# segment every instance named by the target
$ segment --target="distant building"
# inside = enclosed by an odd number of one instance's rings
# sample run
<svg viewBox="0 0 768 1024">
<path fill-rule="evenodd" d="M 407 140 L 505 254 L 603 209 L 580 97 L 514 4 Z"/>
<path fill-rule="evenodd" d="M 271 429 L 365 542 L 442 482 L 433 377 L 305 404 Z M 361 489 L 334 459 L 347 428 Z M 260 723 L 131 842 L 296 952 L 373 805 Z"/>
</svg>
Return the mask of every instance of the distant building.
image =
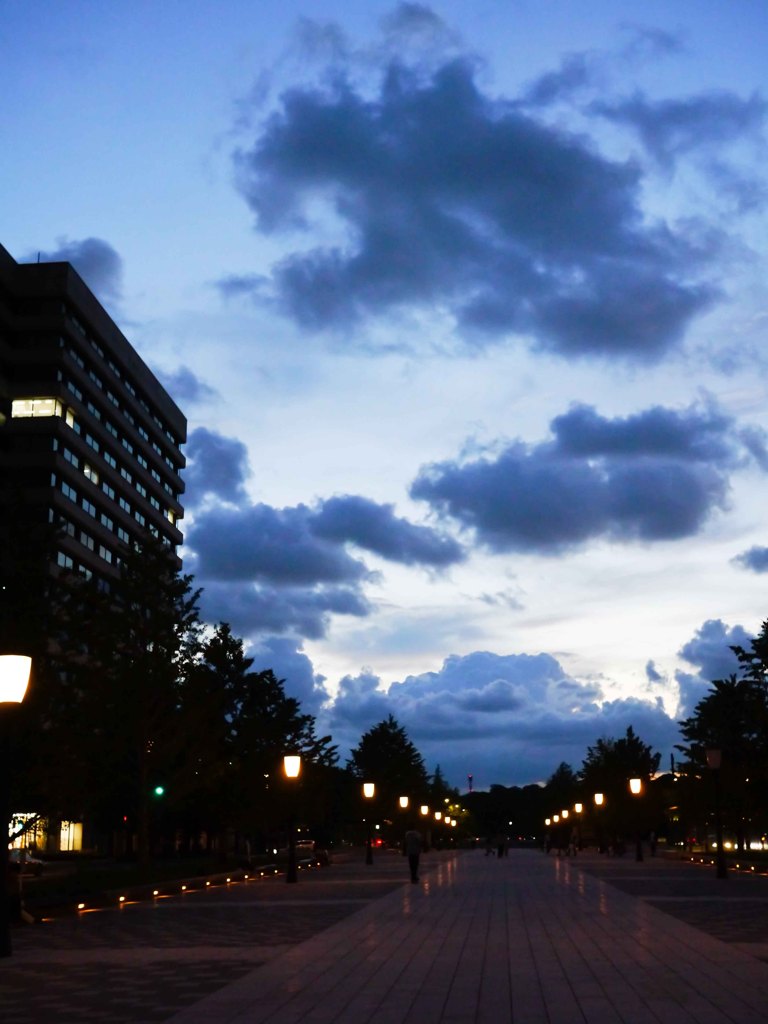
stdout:
<svg viewBox="0 0 768 1024">
<path fill-rule="evenodd" d="M 186 438 L 186 419 L 69 262 L 20 264 L 0 245 L 0 516 L 13 504 L 31 516 L 64 526 L 52 570 L 71 570 L 100 581 L 106 589 L 117 574 L 121 547 L 135 545 L 148 531 L 175 553 L 183 538 L 178 525 L 183 515 L 181 470 L 186 463 L 180 449 Z"/>
</svg>

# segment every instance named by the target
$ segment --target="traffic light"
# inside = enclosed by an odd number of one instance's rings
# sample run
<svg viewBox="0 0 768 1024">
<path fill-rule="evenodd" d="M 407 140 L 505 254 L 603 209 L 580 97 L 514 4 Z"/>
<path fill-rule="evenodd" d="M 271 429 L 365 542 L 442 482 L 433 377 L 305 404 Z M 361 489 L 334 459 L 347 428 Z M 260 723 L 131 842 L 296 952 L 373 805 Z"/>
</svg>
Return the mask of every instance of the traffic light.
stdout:
<svg viewBox="0 0 768 1024">
<path fill-rule="evenodd" d="M 153 794 L 158 798 L 163 796 L 165 792 L 165 788 L 161 785 L 156 785 L 153 790 Z"/>
</svg>

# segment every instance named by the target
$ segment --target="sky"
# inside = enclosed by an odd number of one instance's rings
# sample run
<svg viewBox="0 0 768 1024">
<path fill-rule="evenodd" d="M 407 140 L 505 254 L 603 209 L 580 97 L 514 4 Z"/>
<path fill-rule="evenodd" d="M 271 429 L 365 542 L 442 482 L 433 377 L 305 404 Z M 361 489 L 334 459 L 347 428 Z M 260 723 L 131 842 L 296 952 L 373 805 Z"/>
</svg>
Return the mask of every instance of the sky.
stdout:
<svg viewBox="0 0 768 1024">
<path fill-rule="evenodd" d="M 577 768 L 597 738 L 622 736 L 629 724 L 669 762 L 685 718 L 715 680 L 737 669 L 729 644 L 746 644 L 768 616 L 767 216 L 768 7 L 760 0 L 695 0 L 673 5 L 652 0 L 474 0 L 431 3 L 149 0 L 0 0 L 0 241 L 18 261 L 70 259 L 188 417 L 184 565 L 201 588 L 206 621 L 228 621 L 260 668 L 272 668 L 339 746 L 342 762 L 363 733 L 392 713 L 434 770 L 460 789 L 541 782 L 564 761 Z"/>
</svg>

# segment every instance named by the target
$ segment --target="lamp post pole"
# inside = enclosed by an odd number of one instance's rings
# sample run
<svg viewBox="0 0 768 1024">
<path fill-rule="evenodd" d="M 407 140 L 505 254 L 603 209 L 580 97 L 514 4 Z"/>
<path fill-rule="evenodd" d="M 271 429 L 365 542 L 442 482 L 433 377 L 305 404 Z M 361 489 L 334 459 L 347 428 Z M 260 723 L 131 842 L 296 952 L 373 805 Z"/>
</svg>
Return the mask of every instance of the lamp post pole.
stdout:
<svg viewBox="0 0 768 1024">
<path fill-rule="evenodd" d="M 727 879 L 728 873 L 723 842 L 723 834 L 721 808 L 721 795 L 720 772 L 722 761 L 722 750 L 714 748 L 706 750 L 707 763 L 713 774 L 715 805 L 716 848 L 716 878 L 721 879 Z"/>
<path fill-rule="evenodd" d="M 366 814 L 366 821 L 367 828 L 366 835 L 366 850 L 365 861 L 366 865 L 373 865 L 372 836 L 370 814 Z M 363 785 L 363 795 L 366 800 L 372 800 L 375 793 L 375 784 L 372 782 L 365 782 Z"/>
<path fill-rule="evenodd" d="M 295 833 L 296 829 L 295 816 L 295 792 L 291 800 L 291 811 L 289 819 L 288 848 L 288 863 L 286 877 L 286 883 L 294 883 L 298 882 L 296 855 L 296 840 Z M 285 776 L 290 780 L 297 780 L 301 770 L 301 757 L 297 755 L 285 755 L 283 760 Z"/>
<path fill-rule="evenodd" d="M 644 859 L 640 825 L 636 821 L 636 849 L 635 860 L 641 863 Z M 640 796 L 642 792 L 642 779 L 638 778 L 631 778 L 629 781 L 630 792 L 636 796 Z"/>
<path fill-rule="evenodd" d="M 10 798 L 10 763 L 7 725 L 8 713 L 14 705 L 18 706 L 23 700 L 29 680 L 31 661 L 30 657 L 19 655 L 1 655 L 0 660 L 0 874 L 2 887 L 0 891 L 0 957 L 12 956 L 11 923 L 11 884 L 9 857 L 9 827 L 11 815 Z"/>
</svg>

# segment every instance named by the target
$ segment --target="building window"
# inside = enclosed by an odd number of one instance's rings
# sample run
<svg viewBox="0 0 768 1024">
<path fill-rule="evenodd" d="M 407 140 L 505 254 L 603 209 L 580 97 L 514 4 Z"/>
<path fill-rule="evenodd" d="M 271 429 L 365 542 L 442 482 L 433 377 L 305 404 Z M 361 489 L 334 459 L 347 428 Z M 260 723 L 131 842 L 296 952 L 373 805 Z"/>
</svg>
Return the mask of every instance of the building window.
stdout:
<svg viewBox="0 0 768 1024">
<path fill-rule="evenodd" d="M 118 526 L 117 533 L 119 540 L 128 545 L 130 544 L 130 535 L 127 530 L 120 526 Z"/>
<path fill-rule="evenodd" d="M 102 512 L 100 515 L 100 521 L 106 528 L 112 532 L 114 532 L 114 522 L 107 514 Z"/>
<path fill-rule="evenodd" d="M 65 460 L 71 464 L 76 468 L 79 468 L 79 461 L 78 457 L 67 448 L 65 447 L 62 454 Z"/>
<path fill-rule="evenodd" d="M 61 490 L 64 496 L 76 503 L 78 499 L 77 491 L 72 487 L 65 481 L 62 481 L 61 486 Z"/>
<path fill-rule="evenodd" d="M 81 530 L 80 537 L 80 543 L 84 546 L 90 550 L 94 550 L 95 544 L 93 538 L 85 532 Z"/>
<path fill-rule="evenodd" d="M 120 474 L 122 478 L 131 483 L 133 482 L 132 474 L 130 472 L 125 466 L 121 466 L 120 470 Z"/>
<path fill-rule="evenodd" d="M 113 561 L 113 555 L 111 551 L 103 545 L 99 545 L 99 554 L 102 559 L 111 564 Z"/>
<path fill-rule="evenodd" d="M 62 416 L 63 408 L 59 400 L 52 397 L 38 397 L 12 400 L 12 418 L 30 418 L 58 416 Z"/>
<path fill-rule="evenodd" d="M 87 401 L 87 407 L 88 411 L 93 415 L 95 419 L 101 421 L 102 418 L 101 413 L 91 401 Z"/>
<path fill-rule="evenodd" d="M 136 509 L 134 512 L 134 517 L 138 523 L 142 526 L 146 526 L 146 520 L 143 514 Z"/>
<path fill-rule="evenodd" d="M 113 455 L 105 450 L 103 453 L 103 457 L 106 463 L 113 468 L 117 469 L 117 462 Z"/>
<path fill-rule="evenodd" d="M 68 390 L 79 400 L 82 401 L 83 397 L 82 392 L 73 382 L 68 380 L 67 385 Z"/>
<path fill-rule="evenodd" d="M 96 507 L 89 501 L 84 497 L 81 502 L 81 507 L 91 516 L 95 518 L 96 516 Z"/>
<path fill-rule="evenodd" d="M 113 437 L 118 438 L 120 434 L 114 424 L 109 421 L 105 420 L 104 424 L 106 429 Z"/>
<path fill-rule="evenodd" d="M 61 567 L 67 569 L 73 569 L 73 559 L 68 555 L 60 551 L 57 554 L 57 564 Z"/>
<path fill-rule="evenodd" d="M 137 480 L 134 485 L 136 490 L 142 497 L 147 498 L 147 491 L 145 487 Z"/>
<path fill-rule="evenodd" d="M 95 484 L 98 485 L 99 481 L 99 476 L 97 470 L 89 464 L 85 463 L 83 467 L 83 470 L 85 477 Z"/>
<path fill-rule="evenodd" d="M 87 445 L 93 449 L 97 454 L 100 450 L 100 445 L 97 439 L 90 434 L 86 432 L 85 439 Z"/>
<path fill-rule="evenodd" d="M 131 506 L 129 502 L 125 498 L 121 496 L 119 499 L 119 504 L 121 508 L 125 511 L 130 514 L 131 512 Z"/>
<path fill-rule="evenodd" d="M 102 481 L 101 488 L 104 493 L 112 500 L 115 501 L 115 491 L 113 487 L 108 483 L 106 481 Z"/>
<path fill-rule="evenodd" d="M 134 448 L 133 446 L 126 437 L 121 438 L 121 442 L 124 448 L 130 452 L 130 454 L 134 454 Z"/>
</svg>

